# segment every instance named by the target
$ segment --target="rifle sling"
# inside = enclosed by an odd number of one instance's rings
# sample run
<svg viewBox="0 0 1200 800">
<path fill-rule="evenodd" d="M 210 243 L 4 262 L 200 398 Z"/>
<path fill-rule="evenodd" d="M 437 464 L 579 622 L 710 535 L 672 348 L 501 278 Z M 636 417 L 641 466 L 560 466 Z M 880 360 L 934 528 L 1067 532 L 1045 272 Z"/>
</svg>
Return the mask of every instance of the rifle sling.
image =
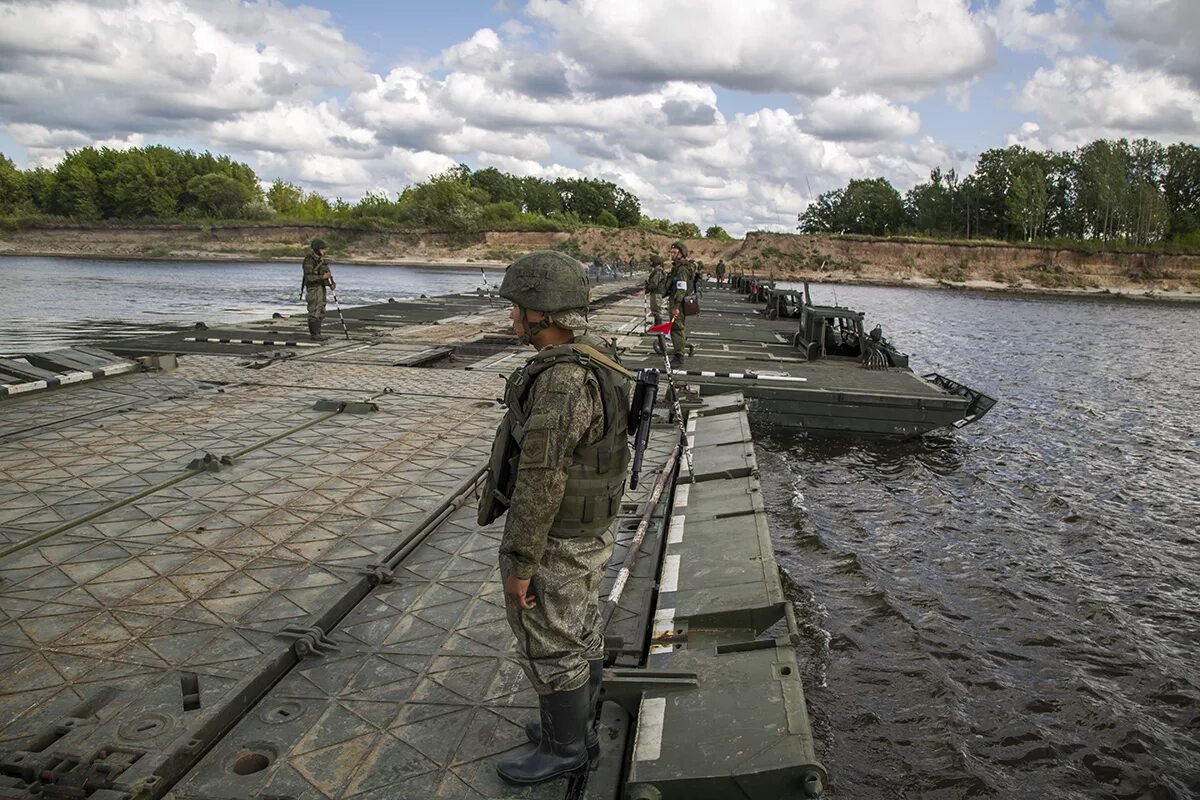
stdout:
<svg viewBox="0 0 1200 800">
<path fill-rule="evenodd" d="M 586 356 L 607 368 L 618 373 L 630 380 L 636 380 L 636 376 L 612 359 L 594 347 L 581 343 L 572 343 L 570 346 L 578 352 Z"/>
</svg>

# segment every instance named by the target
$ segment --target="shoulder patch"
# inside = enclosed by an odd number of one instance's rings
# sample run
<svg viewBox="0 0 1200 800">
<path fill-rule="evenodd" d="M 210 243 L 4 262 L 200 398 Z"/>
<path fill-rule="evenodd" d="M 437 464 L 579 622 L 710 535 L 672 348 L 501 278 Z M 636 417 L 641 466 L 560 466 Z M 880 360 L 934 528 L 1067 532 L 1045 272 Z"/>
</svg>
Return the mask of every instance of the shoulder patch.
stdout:
<svg viewBox="0 0 1200 800">
<path fill-rule="evenodd" d="M 550 466 L 552 437 L 564 426 L 561 414 L 553 411 L 537 412 L 531 415 L 524 428 L 524 436 L 521 442 L 521 452 L 519 463 L 521 467 L 542 468 Z"/>
</svg>

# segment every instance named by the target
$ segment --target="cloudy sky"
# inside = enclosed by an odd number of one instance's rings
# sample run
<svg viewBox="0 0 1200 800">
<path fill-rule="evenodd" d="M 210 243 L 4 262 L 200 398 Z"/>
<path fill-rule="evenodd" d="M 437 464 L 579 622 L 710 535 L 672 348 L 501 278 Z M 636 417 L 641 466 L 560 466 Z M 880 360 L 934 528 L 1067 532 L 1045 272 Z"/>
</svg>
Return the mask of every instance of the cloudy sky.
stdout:
<svg viewBox="0 0 1200 800">
<path fill-rule="evenodd" d="M 1017 143 L 1037 148 L 1067 149 L 1101 136 L 1200 142 L 1200 0 L 505 0 L 254 2 L 227 0 L 97 0 L 77 3 L 0 0 L 0 150 L 23 167 L 56 162 L 65 150 L 91 144 L 119 147 L 157 143 L 227 153 L 247 162 L 267 181 L 277 177 L 353 201 L 369 190 L 394 191 L 458 162 L 539 176 L 582 175 L 611 179 L 640 195 L 646 213 L 742 231 L 755 228 L 790 229 L 809 199 L 852 178 L 883 175 L 904 191 L 939 166 L 968 172 L 980 150 Z"/>
</svg>

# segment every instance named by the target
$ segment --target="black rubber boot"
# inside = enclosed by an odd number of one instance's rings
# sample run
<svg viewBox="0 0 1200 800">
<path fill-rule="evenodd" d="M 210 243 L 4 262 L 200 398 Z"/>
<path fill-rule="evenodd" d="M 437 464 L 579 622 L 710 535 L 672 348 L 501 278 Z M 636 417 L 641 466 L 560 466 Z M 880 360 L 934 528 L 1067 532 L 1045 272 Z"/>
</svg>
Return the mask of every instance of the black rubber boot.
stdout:
<svg viewBox="0 0 1200 800">
<path fill-rule="evenodd" d="M 320 318 L 310 316 L 308 319 L 308 324 L 310 339 L 317 341 L 325 341 L 329 338 L 321 335 L 321 326 L 322 322 Z"/>
<path fill-rule="evenodd" d="M 681 353 L 674 353 L 671 358 L 670 363 L 671 367 L 676 369 L 684 367 L 684 355 Z"/>
<path fill-rule="evenodd" d="M 535 784 L 568 774 L 586 766 L 588 762 L 585 733 L 589 717 L 590 686 L 586 683 L 574 690 L 539 696 L 542 735 L 536 745 L 529 745 L 516 757 L 500 762 L 496 768 L 501 778 L 513 784 Z"/>
<path fill-rule="evenodd" d="M 589 691 L 589 712 L 588 721 L 585 733 L 585 740 L 589 761 L 594 765 L 600 758 L 600 747 L 599 738 L 596 728 L 596 723 L 603 678 L 603 659 L 597 659 L 589 662 L 589 680 L 587 684 Z M 537 720 L 525 724 L 525 732 L 530 742 L 537 744 L 541 737 L 541 724 Z"/>
</svg>

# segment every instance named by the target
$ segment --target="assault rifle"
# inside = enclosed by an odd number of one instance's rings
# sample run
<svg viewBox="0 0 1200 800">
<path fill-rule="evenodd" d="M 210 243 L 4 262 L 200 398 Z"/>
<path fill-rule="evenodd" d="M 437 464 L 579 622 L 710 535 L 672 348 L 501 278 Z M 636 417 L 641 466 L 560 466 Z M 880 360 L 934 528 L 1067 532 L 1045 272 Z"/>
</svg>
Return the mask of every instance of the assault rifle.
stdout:
<svg viewBox="0 0 1200 800">
<path fill-rule="evenodd" d="M 636 489 L 645 451 L 648 444 L 654 407 L 657 397 L 659 382 L 659 372 L 654 369 L 641 369 L 638 373 L 628 420 L 628 434 L 635 437 L 629 489 Z"/>
</svg>

